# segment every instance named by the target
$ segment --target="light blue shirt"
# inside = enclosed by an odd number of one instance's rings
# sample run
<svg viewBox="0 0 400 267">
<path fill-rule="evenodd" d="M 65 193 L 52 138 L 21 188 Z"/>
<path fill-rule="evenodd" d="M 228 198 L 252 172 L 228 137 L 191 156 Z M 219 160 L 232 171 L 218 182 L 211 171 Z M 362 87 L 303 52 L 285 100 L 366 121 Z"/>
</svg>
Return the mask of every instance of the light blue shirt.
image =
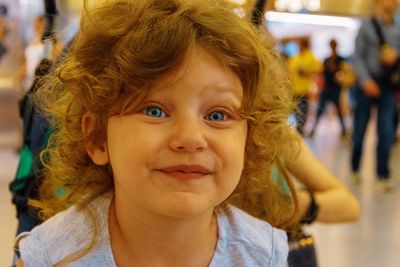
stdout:
<svg viewBox="0 0 400 267">
<path fill-rule="evenodd" d="M 218 226 L 218 238 L 217 245 L 210 267 L 248 266 L 277 267 L 285 266 L 288 252 L 286 232 L 273 227 L 267 223 L 251 216 L 241 210 L 229 205 L 225 208 L 220 208 L 216 210 Z M 92 223 L 86 211 L 73 207 L 56 215 L 35 228 L 30 232 L 23 233 L 17 237 L 16 246 L 19 250 L 26 267 L 40 267 L 52 266 L 65 257 L 83 249 L 90 240 L 92 233 Z M 73 262 L 67 266 L 94 266 L 98 267 L 105 266 L 116 267 L 115 261 L 112 253 L 108 229 L 108 212 L 112 197 L 110 192 L 93 200 L 89 205 L 97 220 L 99 228 L 99 235 L 94 246 L 89 253 Z"/>
<path fill-rule="evenodd" d="M 353 57 L 354 66 L 360 82 L 363 82 L 369 79 L 376 79 L 382 77 L 383 69 L 380 62 L 380 41 L 372 22 L 370 18 L 363 21 L 356 38 L 355 47 L 355 51 Z M 381 27 L 386 42 L 392 47 L 396 49 L 398 54 L 400 55 L 400 24 L 396 22 L 390 25 L 384 25 L 380 19 L 378 19 L 379 24 Z"/>
</svg>

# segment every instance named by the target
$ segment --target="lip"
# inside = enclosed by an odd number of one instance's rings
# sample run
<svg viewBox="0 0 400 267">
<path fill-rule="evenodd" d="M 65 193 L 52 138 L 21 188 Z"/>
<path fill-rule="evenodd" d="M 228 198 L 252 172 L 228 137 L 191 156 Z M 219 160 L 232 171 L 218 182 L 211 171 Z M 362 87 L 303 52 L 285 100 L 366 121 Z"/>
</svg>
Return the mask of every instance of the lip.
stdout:
<svg viewBox="0 0 400 267">
<path fill-rule="evenodd" d="M 163 173 L 169 176 L 170 177 L 180 180 L 192 180 L 204 178 L 204 177 L 213 173 L 213 171 L 201 165 L 173 165 L 175 166 L 170 166 L 158 169 L 156 170 Z"/>
</svg>

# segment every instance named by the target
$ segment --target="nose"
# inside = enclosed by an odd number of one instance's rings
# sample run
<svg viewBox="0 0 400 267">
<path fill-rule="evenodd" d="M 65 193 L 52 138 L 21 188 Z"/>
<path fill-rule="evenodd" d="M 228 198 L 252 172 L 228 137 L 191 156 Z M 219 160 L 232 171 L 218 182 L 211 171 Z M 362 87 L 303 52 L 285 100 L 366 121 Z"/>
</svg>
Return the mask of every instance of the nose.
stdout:
<svg viewBox="0 0 400 267">
<path fill-rule="evenodd" d="M 173 128 L 170 140 L 170 148 L 175 151 L 180 152 L 190 152 L 190 153 L 203 151 L 208 145 L 207 141 L 205 137 L 205 126 L 200 119 L 190 118 L 192 119 L 186 119 L 178 120 L 174 122 Z"/>
</svg>

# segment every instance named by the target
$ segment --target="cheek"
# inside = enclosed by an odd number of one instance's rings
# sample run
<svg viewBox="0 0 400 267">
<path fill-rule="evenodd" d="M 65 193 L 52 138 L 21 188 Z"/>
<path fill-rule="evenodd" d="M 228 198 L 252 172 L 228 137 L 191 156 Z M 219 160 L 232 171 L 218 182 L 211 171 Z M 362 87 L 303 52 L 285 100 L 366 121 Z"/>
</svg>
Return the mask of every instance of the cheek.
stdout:
<svg viewBox="0 0 400 267">
<path fill-rule="evenodd" d="M 147 169 L 155 166 L 160 156 L 161 138 L 158 136 L 153 136 L 149 133 L 138 131 L 128 131 L 135 134 L 120 134 L 114 137 L 113 139 L 109 138 L 109 147 L 111 164 L 114 174 L 118 178 L 128 179 L 133 173 L 139 176 L 148 175 Z"/>
<path fill-rule="evenodd" d="M 126 175 L 125 173 L 132 170 L 136 164 L 135 161 L 136 161 L 135 157 L 137 150 L 141 147 L 137 147 L 137 140 L 136 136 L 130 135 L 133 130 L 127 127 L 123 120 L 119 118 L 114 118 L 108 122 L 107 147 L 109 154 L 111 165 L 113 170 L 114 176 L 119 177 L 122 175 Z"/>
<path fill-rule="evenodd" d="M 230 173 L 240 177 L 244 164 L 245 155 L 245 151 L 247 136 L 247 125 L 245 124 L 240 127 L 232 134 L 231 138 L 225 138 L 226 142 L 224 150 L 224 157 L 227 165 L 229 165 Z"/>
<path fill-rule="evenodd" d="M 240 153 L 240 157 L 242 164 L 242 169 L 243 167 L 246 156 L 246 150 L 247 140 L 249 132 L 249 127 L 248 129 L 247 121 L 244 121 L 240 131 L 240 133 L 237 138 L 237 143 L 241 145 L 239 145 Z"/>
<path fill-rule="evenodd" d="M 152 158 L 151 156 L 155 149 L 151 150 L 154 143 L 141 139 L 137 139 L 135 135 L 127 138 L 122 138 L 115 140 L 109 146 L 110 155 L 112 166 L 116 166 L 116 164 L 124 168 L 128 169 L 128 168 L 132 169 L 137 168 L 138 165 L 143 164 L 147 161 L 151 160 Z"/>
</svg>

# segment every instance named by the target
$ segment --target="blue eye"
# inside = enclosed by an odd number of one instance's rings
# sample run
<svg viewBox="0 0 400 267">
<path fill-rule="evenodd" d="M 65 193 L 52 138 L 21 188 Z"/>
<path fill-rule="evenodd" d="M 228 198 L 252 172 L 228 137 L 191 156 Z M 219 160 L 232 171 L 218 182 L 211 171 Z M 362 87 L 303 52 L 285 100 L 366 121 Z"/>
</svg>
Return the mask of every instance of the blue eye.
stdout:
<svg viewBox="0 0 400 267">
<path fill-rule="evenodd" d="M 161 108 L 157 107 L 156 107 L 152 106 L 154 107 L 149 107 L 144 109 L 144 114 L 151 117 L 157 117 L 161 118 L 162 117 L 166 117 L 166 115 L 164 111 Z"/>
<path fill-rule="evenodd" d="M 208 119 L 212 121 L 222 121 L 226 120 L 226 116 L 227 117 L 225 113 L 221 111 L 214 111 L 209 114 L 208 115 Z"/>
</svg>

